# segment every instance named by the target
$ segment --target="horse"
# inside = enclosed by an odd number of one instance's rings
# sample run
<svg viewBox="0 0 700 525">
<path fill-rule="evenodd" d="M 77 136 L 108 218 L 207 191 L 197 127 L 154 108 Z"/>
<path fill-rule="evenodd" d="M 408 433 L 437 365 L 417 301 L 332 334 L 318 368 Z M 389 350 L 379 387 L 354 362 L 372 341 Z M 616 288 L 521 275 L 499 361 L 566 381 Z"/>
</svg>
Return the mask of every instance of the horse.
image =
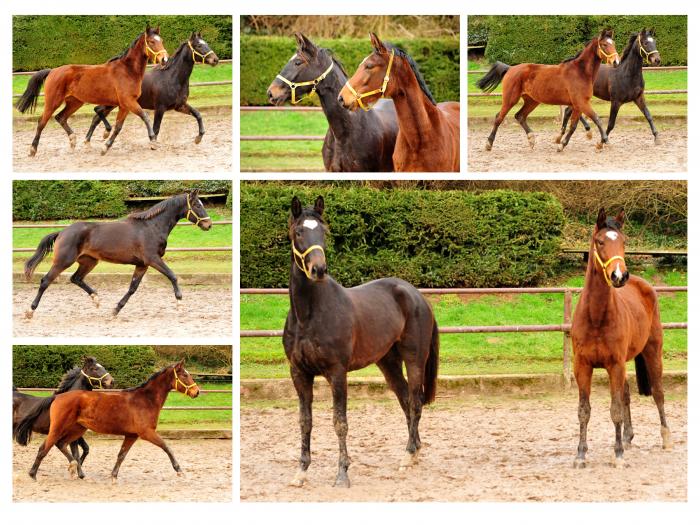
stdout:
<svg viewBox="0 0 700 525">
<path fill-rule="evenodd" d="M 333 401 L 333 421 L 339 444 L 339 461 L 335 486 L 349 487 L 348 468 L 350 463 L 346 443 L 348 428 L 346 412 L 347 404 L 347 372 L 376 364 L 382 372 L 390 389 L 395 393 L 405 414 L 409 434 L 406 453 L 399 467 L 404 470 L 414 463 L 421 447 L 418 428 L 423 406 L 435 400 L 439 354 L 438 328 L 430 305 L 414 286 L 398 278 L 382 278 L 347 290 L 329 276 L 325 257 L 327 225 L 323 217 L 324 199 L 317 197 L 313 208 L 304 208 L 296 196 L 292 199 L 288 233 L 291 244 L 290 280 L 289 289 L 290 306 L 283 333 L 283 343 L 293 382 L 299 398 L 301 441 L 300 468 L 290 484 L 299 487 L 303 486 L 311 460 L 310 445 L 314 376 L 323 376 L 331 386 Z M 403 374 L 403 363 L 406 367 L 408 381 Z"/>
<path fill-rule="evenodd" d="M 87 390 L 107 388 L 113 388 L 113 378 L 102 365 L 98 363 L 94 357 L 85 357 L 82 367 L 76 366 L 64 374 L 57 388 L 53 393 L 54 395 L 73 390 Z M 13 388 L 13 437 L 17 438 L 17 429 L 20 421 L 31 411 L 37 410 L 39 415 L 29 431 L 48 435 L 50 422 L 49 417 L 49 407 L 51 403 L 51 397 L 38 397 L 22 393 Z M 80 438 L 70 444 L 71 453 L 78 461 L 82 465 L 89 452 L 89 447 L 84 438 Z M 82 449 L 82 455 L 78 456 L 78 446 Z"/>
<path fill-rule="evenodd" d="M 156 139 L 148 115 L 138 103 L 138 99 L 141 93 L 141 83 L 149 60 L 161 63 L 167 61 L 168 56 L 160 36 L 160 27 L 152 28 L 148 24 L 145 31 L 138 35 L 127 49 L 121 54 L 100 65 L 65 65 L 52 69 L 44 69 L 34 74 L 29 81 L 26 90 L 18 101 L 16 107 L 21 113 L 34 110 L 43 83 L 44 85 L 45 103 L 42 115 L 39 120 L 35 137 L 30 148 L 30 156 L 35 156 L 42 131 L 55 111 L 65 101 L 65 107 L 54 117 L 67 133 L 71 150 L 76 147 L 76 135 L 66 121 L 83 105 L 87 103 L 119 107 L 116 125 L 111 136 L 103 146 L 101 153 L 106 154 L 121 130 L 123 123 L 130 111 L 142 119 L 147 128 L 151 149 L 156 149 Z"/>
<path fill-rule="evenodd" d="M 376 34 L 370 33 L 373 52 L 363 60 L 357 70 L 341 89 L 338 100 L 345 108 L 353 112 L 360 108 L 367 112 L 374 102 L 385 96 L 394 100 L 399 126 L 399 130 L 393 155 L 394 171 L 443 172 L 460 170 L 460 137 L 459 102 L 436 103 L 414 60 L 404 51 L 387 42 L 382 42 Z"/>
<path fill-rule="evenodd" d="M 198 111 L 187 103 L 189 92 L 189 81 L 194 65 L 198 63 L 216 66 L 219 61 L 218 57 L 201 36 L 201 32 L 192 32 L 188 39 L 180 45 L 176 51 L 164 65 L 155 68 L 145 73 L 141 86 L 141 94 L 138 99 L 138 104 L 144 109 L 155 110 L 153 125 L 153 131 L 157 140 L 163 115 L 166 111 L 174 110 L 184 114 L 193 116 L 196 120 L 198 125 L 198 134 L 194 140 L 195 144 L 199 144 L 205 132 L 201 115 Z M 104 139 L 108 138 L 112 128 L 106 118 L 115 106 L 109 106 L 102 105 L 94 108 L 95 114 L 84 142 L 89 143 L 95 129 L 101 120 L 105 126 Z"/>
<path fill-rule="evenodd" d="M 24 269 L 25 278 L 29 281 L 39 263 L 53 250 L 54 256 L 51 268 L 41 279 L 37 294 L 25 316 L 31 319 L 46 289 L 62 272 L 76 262 L 80 265 L 69 280 L 88 294 L 97 308 L 100 304 L 97 292 L 83 280 L 100 260 L 117 264 L 127 264 L 136 266 L 129 289 L 113 310 L 113 316 L 117 315 L 136 291 L 148 268 L 152 267 L 171 281 L 179 309 L 181 304 L 182 294 L 175 274 L 162 259 L 166 249 L 168 236 L 180 219 L 184 218 L 206 232 L 213 225 L 199 197 L 199 190 L 195 190 L 171 197 L 158 203 L 147 210 L 130 214 L 124 220 L 108 222 L 76 222 L 61 231 L 46 235 L 40 242 L 33 256 L 25 262 Z"/>
<path fill-rule="evenodd" d="M 387 99 L 376 105 L 373 112 L 347 113 L 338 102 L 337 94 L 348 79 L 344 67 L 329 50 L 318 47 L 301 33 L 295 33 L 297 50 L 270 85 L 266 93 L 271 103 L 278 106 L 290 100 L 293 105 L 317 93 L 329 127 L 324 139 L 322 153 L 325 169 L 330 172 L 390 172 L 394 170 L 393 157 L 399 127 L 394 103 Z"/>
<path fill-rule="evenodd" d="M 495 119 L 492 131 L 487 140 L 486 150 L 491 151 L 498 128 L 511 108 L 523 97 L 524 104 L 514 116 L 525 132 L 531 149 L 535 147 L 535 135 L 527 123 L 527 116 L 540 104 L 572 106 L 573 110 L 573 119 L 569 130 L 563 140 L 559 142 L 558 151 L 563 151 L 575 129 L 580 115 L 585 114 L 593 120 L 600 131 L 601 141 L 596 147 L 600 150 L 608 141 L 607 135 L 603 130 L 601 121 L 590 104 L 590 99 L 593 93 L 593 85 L 602 61 L 611 62 L 616 68 L 620 61 L 613 39 L 613 32 L 607 28 L 590 41 L 581 52 L 557 65 L 548 65 L 528 63 L 510 66 L 501 62 L 495 62 L 486 75 L 477 81 L 477 86 L 483 91 L 490 92 L 502 82 L 502 106 Z"/>
<path fill-rule="evenodd" d="M 50 427 L 47 438 L 40 447 L 35 461 L 29 472 L 30 477 L 35 480 L 38 469 L 43 459 L 55 444 L 68 459 L 71 477 L 84 477 L 81 465 L 67 448 L 67 444 L 84 435 L 87 430 L 103 434 L 122 435 L 124 439 L 111 475 L 112 482 L 116 483 L 120 466 L 131 447 L 138 438 L 148 441 L 164 450 L 178 476 L 182 476 L 182 471 L 173 453 L 156 430 L 160 412 L 171 389 L 193 398 L 199 396 L 199 388 L 185 368 L 183 360 L 164 367 L 138 386 L 114 392 L 74 391 L 50 396 Z M 20 422 L 18 429 L 18 440 L 26 444 L 34 421 L 38 416 L 37 411 L 29 414 Z"/>
<path fill-rule="evenodd" d="M 611 101 L 610 114 L 606 134 L 609 136 L 614 127 L 619 109 L 625 103 L 633 101 L 644 115 L 651 129 L 654 139 L 654 143 L 658 145 L 658 132 L 655 127 L 644 97 L 644 90 L 645 84 L 642 69 L 645 63 L 655 66 L 659 66 L 661 62 L 660 54 L 656 47 L 655 32 L 650 29 L 644 29 L 638 33 L 631 34 L 628 43 L 623 52 L 619 67 L 613 68 L 606 65 L 602 65 L 595 80 L 594 85 L 593 95 L 602 100 Z M 561 140 L 572 112 L 569 106 L 565 111 L 560 135 L 555 139 L 557 143 Z M 590 126 L 582 115 L 580 121 L 586 129 L 588 138 L 591 138 Z"/>
<path fill-rule="evenodd" d="M 606 368 L 610 381 L 611 403 L 610 413 L 615 429 L 615 467 L 624 467 L 623 449 L 630 446 L 633 436 L 630 408 L 630 389 L 626 374 L 626 362 L 634 358 L 639 395 L 652 395 L 659 411 L 663 449 L 671 448 L 672 442 L 665 415 L 662 377 L 663 335 L 657 296 L 652 286 L 641 278 L 629 275 L 624 258 L 624 211 L 613 218 L 606 215 L 605 210 L 601 207 L 591 239 L 584 288 L 574 314 L 571 330 L 574 354 L 574 372 L 579 391 L 579 408 L 580 438 L 574 468 L 584 468 L 587 449 L 587 428 L 591 410 L 589 401 L 593 368 Z"/>
</svg>

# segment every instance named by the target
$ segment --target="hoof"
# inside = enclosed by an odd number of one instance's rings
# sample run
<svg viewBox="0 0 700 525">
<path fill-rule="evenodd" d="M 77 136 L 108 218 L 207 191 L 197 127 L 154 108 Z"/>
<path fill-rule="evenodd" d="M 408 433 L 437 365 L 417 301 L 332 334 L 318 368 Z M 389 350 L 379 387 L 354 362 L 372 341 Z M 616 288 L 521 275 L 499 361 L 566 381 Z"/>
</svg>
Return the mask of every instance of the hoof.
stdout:
<svg viewBox="0 0 700 525">
<path fill-rule="evenodd" d="M 346 473 L 342 474 L 339 474 L 336 479 L 334 485 L 334 487 L 343 488 L 348 488 L 350 487 L 350 483 L 349 478 Z"/>
<path fill-rule="evenodd" d="M 613 461 L 613 465 L 616 469 L 620 469 L 625 467 L 625 462 L 624 458 L 620 457 L 616 457 Z"/>
<path fill-rule="evenodd" d="M 34 314 L 34 310 L 27 310 L 25 313 L 25 318 L 28 319 L 32 319 Z"/>
<path fill-rule="evenodd" d="M 96 308 L 99 308 L 100 304 L 100 301 L 98 295 L 95 293 L 94 293 L 90 295 L 90 296 Z"/>
<path fill-rule="evenodd" d="M 603 142 L 598 142 L 596 145 L 596 149 L 597 151 L 601 151 L 605 145 Z"/>
<path fill-rule="evenodd" d="M 107 140 L 109 138 L 111 131 L 107 130 L 106 129 L 103 133 L 103 140 Z"/>
<path fill-rule="evenodd" d="M 307 471 L 305 471 L 299 470 L 295 475 L 293 479 L 291 480 L 289 484 L 290 486 L 299 488 L 303 486 L 306 480 L 307 476 Z"/>
<path fill-rule="evenodd" d="M 30 147 L 29 155 L 30 157 L 34 157 L 36 155 L 37 149 L 33 146 Z"/>
<path fill-rule="evenodd" d="M 661 432 L 662 440 L 662 448 L 665 450 L 671 450 L 673 447 L 670 431 L 668 428 L 662 428 Z"/>
<path fill-rule="evenodd" d="M 176 473 L 177 477 L 183 478 L 184 476 L 184 475 L 183 471 L 177 471 Z"/>
<path fill-rule="evenodd" d="M 528 133 L 527 136 L 528 141 L 531 149 L 534 149 L 535 145 L 535 138 L 534 133 Z"/>
<path fill-rule="evenodd" d="M 658 135 L 655 135 L 654 138 L 654 145 L 659 145 L 661 143 Z"/>
<path fill-rule="evenodd" d="M 158 143 L 154 140 L 150 142 L 150 149 L 153 150 L 157 150 L 158 148 Z"/>
<path fill-rule="evenodd" d="M 78 466 L 77 461 L 71 461 L 68 468 L 71 479 L 77 479 L 78 477 Z"/>
<path fill-rule="evenodd" d="M 201 142 L 203 135 L 199 135 L 194 139 L 194 143 L 197 144 L 201 143 Z"/>
<path fill-rule="evenodd" d="M 176 302 L 176 309 L 177 311 L 181 311 L 183 308 L 182 304 L 182 300 L 181 299 L 177 299 Z"/>
<path fill-rule="evenodd" d="M 586 464 L 585 459 L 577 458 L 574 460 L 573 467 L 576 469 L 582 469 L 586 467 Z"/>
<path fill-rule="evenodd" d="M 406 471 L 410 467 L 414 465 L 417 459 L 418 454 L 418 450 L 414 453 L 406 452 L 402 459 L 399 467 L 399 471 Z"/>
<path fill-rule="evenodd" d="M 588 140 L 592 140 L 593 136 L 591 129 L 586 132 L 586 137 Z"/>
<path fill-rule="evenodd" d="M 105 145 L 103 145 L 101 151 L 101 155 L 103 155 L 103 156 L 108 152 L 109 148 L 109 146 Z"/>
<path fill-rule="evenodd" d="M 30 478 L 35 482 L 37 481 L 36 475 L 35 473 L 33 474 L 30 472 L 28 473 Z"/>
<path fill-rule="evenodd" d="M 485 148 L 486 151 L 491 151 L 492 149 L 492 143 L 491 143 L 487 141 Z"/>
<path fill-rule="evenodd" d="M 112 311 L 112 316 L 116 318 L 120 311 L 118 308 L 114 308 Z"/>
<path fill-rule="evenodd" d="M 85 145 L 89 145 L 91 141 L 89 138 L 85 138 L 84 141 L 83 141 Z"/>
<path fill-rule="evenodd" d="M 556 144 L 560 144 L 563 137 L 563 134 L 562 134 L 555 136 L 554 143 Z"/>
<path fill-rule="evenodd" d="M 557 148 L 557 152 L 562 152 L 564 149 L 564 144 L 560 143 L 559 143 Z"/>
<path fill-rule="evenodd" d="M 634 447 L 631 440 L 627 441 L 626 439 L 624 442 L 623 440 L 623 446 L 625 450 L 628 450 Z"/>
<path fill-rule="evenodd" d="M 117 478 L 116 476 L 112 476 L 111 479 L 112 485 L 116 485 L 117 483 Z"/>
<path fill-rule="evenodd" d="M 77 140 L 76 136 L 74 133 L 69 135 L 69 141 L 71 150 L 74 150 L 76 146 Z"/>
</svg>

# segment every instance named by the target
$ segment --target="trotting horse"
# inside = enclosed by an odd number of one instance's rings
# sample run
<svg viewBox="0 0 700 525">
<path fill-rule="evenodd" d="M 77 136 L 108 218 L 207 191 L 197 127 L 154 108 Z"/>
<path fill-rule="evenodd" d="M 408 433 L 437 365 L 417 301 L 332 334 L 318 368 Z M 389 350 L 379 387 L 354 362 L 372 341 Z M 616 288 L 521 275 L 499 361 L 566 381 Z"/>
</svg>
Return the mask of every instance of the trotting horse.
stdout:
<svg viewBox="0 0 700 525">
<path fill-rule="evenodd" d="M 193 32 L 190 36 L 162 66 L 153 69 L 145 73 L 141 86 L 141 94 L 138 99 L 139 105 L 144 109 L 155 110 L 154 114 L 153 131 L 157 140 L 163 115 L 166 111 L 174 110 L 184 114 L 193 116 L 196 120 L 198 125 L 198 134 L 194 141 L 198 145 L 205 134 L 201 113 L 187 103 L 189 92 L 189 79 L 195 64 L 199 63 L 214 66 L 218 64 L 219 58 L 204 40 L 199 32 Z M 84 142 L 90 142 L 93 132 L 101 120 L 105 126 L 104 139 L 108 137 L 112 128 L 106 118 L 115 106 L 102 106 L 94 107 L 95 114 Z"/>
<path fill-rule="evenodd" d="M 66 65 L 51 69 L 41 70 L 32 76 L 25 91 L 15 106 L 20 112 L 33 111 L 43 83 L 44 84 L 45 102 L 44 109 L 38 123 L 36 134 L 30 149 L 30 156 L 35 156 L 42 131 L 55 111 L 65 101 L 65 106 L 55 118 L 67 133 L 71 149 L 75 149 L 76 137 L 67 121 L 81 106 L 87 103 L 119 107 L 116 125 L 111 136 L 104 144 L 102 150 L 103 155 L 110 149 L 129 112 L 138 115 L 145 123 L 150 141 L 151 149 L 156 149 L 156 139 L 148 115 L 138 103 L 138 99 L 141 93 L 141 84 L 148 61 L 159 62 L 167 61 L 167 54 L 160 36 L 160 29 L 147 26 L 146 31 L 137 36 L 129 47 L 121 54 L 100 65 Z"/>
<path fill-rule="evenodd" d="M 295 33 L 298 49 L 270 85 L 267 92 L 270 102 L 278 106 L 290 100 L 294 105 L 317 93 L 329 126 L 322 149 L 322 154 L 326 171 L 333 172 L 390 172 L 394 170 L 393 155 L 399 128 L 394 103 L 390 100 L 381 100 L 375 107 L 375 111 L 349 113 L 339 104 L 337 95 L 347 80 L 347 74 L 342 65 L 334 56 L 330 50 L 318 47 L 301 33 Z"/>
<path fill-rule="evenodd" d="M 527 122 L 527 116 L 540 104 L 572 106 L 573 110 L 573 117 L 569 131 L 559 144 L 558 151 L 563 151 L 575 129 L 580 115 L 585 114 L 593 120 L 600 131 L 601 141 L 597 146 L 598 150 L 609 141 L 603 129 L 602 123 L 590 104 L 590 99 L 593 94 L 593 85 L 602 61 L 612 62 L 615 67 L 619 64 L 619 56 L 615 48 L 612 30 L 603 30 L 600 35 L 592 39 L 579 54 L 556 65 L 532 64 L 528 63 L 511 66 L 497 61 L 485 76 L 476 83 L 481 90 L 489 92 L 502 83 L 502 106 L 495 119 L 492 131 L 487 140 L 486 150 L 491 151 L 498 128 L 511 108 L 522 98 L 525 103 L 514 116 L 526 133 L 530 147 L 534 149 L 535 137 Z"/>
<path fill-rule="evenodd" d="M 612 68 L 606 65 L 602 65 L 595 80 L 593 95 L 597 98 L 611 102 L 610 113 L 606 133 L 609 136 L 614 127 L 619 109 L 623 104 L 633 101 L 644 115 L 651 129 L 655 144 L 658 144 L 658 132 L 655 127 L 644 97 L 644 89 L 645 85 L 642 67 L 647 63 L 653 66 L 657 66 L 661 64 L 660 54 L 656 47 L 656 40 L 653 30 L 644 29 L 638 33 L 632 34 L 623 53 L 620 64 L 617 68 Z M 564 135 L 565 129 L 572 112 L 571 108 L 567 108 L 563 120 L 560 134 L 554 141 L 558 143 Z M 590 126 L 582 115 L 580 120 L 587 132 L 590 139 Z"/>
<path fill-rule="evenodd" d="M 374 52 L 364 59 L 354 74 L 345 84 L 338 97 L 339 102 L 353 112 L 360 108 L 368 112 L 372 103 L 383 97 L 393 98 L 399 123 L 399 131 L 393 156 L 394 171 L 439 172 L 458 172 L 460 168 L 460 137 L 459 102 L 436 103 L 415 62 L 409 55 L 400 49 L 380 39 L 372 32 L 370 38 Z"/>
<path fill-rule="evenodd" d="M 164 450 L 178 476 L 182 476 L 182 471 L 173 453 L 156 430 L 159 415 L 170 391 L 175 390 L 192 398 L 199 396 L 199 388 L 184 367 L 184 359 L 177 363 L 165 367 L 154 374 L 141 385 L 115 392 L 74 391 L 52 396 L 50 408 L 50 429 L 47 437 L 40 447 L 35 462 L 28 473 L 34 480 L 41 462 L 55 444 L 68 459 L 71 477 L 84 477 L 81 466 L 68 449 L 67 444 L 81 437 L 88 429 L 98 433 L 125 436 L 111 475 L 115 483 L 120 466 L 129 450 L 138 438 L 148 441 Z M 26 441 L 37 414 L 31 413 L 20 423 L 18 431 L 19 439 Z"/>
<path fill-rule="evenodd" d="M 327 226 L 323 218 L 324 200 L 318 196 L 313 208 L 303 208 L 298 198 L 293 197 L 288 233 L 291 244 L 290 284 L 289 289 L 290 304 L 283 335 L 284 349 L 290 365 L 290 373 L 299 398 L 301 441 L 300 468 L 291 483 L 297 487 L 304 484 L 311 459 L 310 448 L 314 376 L 322 375 L 331 385 L 333 401 L 333 421 L 340 448 L 336 486 L 349 487 L 348 468 L 350 463 L 346 443 L 348 428 L 346 412 L 347 404 L 347 373 L 375 363 L 385 376 L 388 386 L 394 391 L 405 414 L 409 435 L 405 456 L 400 466 L 403 470 L 413 463 L 421 446 L 418 427 L 423 405 L 434 402 L 437 379 L 439 344 L 438 328 L 430 305 L 411 284 L 396 278 L 383 278 L 349 289 L 344 288 L 328 275 L 325 252 Z M 406 367 L 408 381 L 403 376 L 403 363 Z"/>
<path fill-rule="evenodd" d="M 25 262 L 24 272 L 26 279 L 30 279 L 38 264 L 53 250 L 54 256 L 51 268 L 41 279 L 39 289 L 30 309 L 26 313 L 26 317 L 31 319 L 47 287 L 66 269 L 76 262 L 80 265 L 69 280 L 88 293 L 95 305 L 99 308 L 99 301 L 96 291 L 83 281 L 100 260 L 112 263 L 135 265 L 134 271 L 129 289 L 112 312 L 116 316 L 135 292 L 148 268 L 152 267 L 171 280 L 179 309 L 182 298 L 182 294 L 175 274 L 162 259 L 166 249 L 168 236 L 179 220 L 184 218 L 206 232 L 212 227 L 212 221 L 208 216 L 199 197 L 199 189 L 165 199 L 144 212 L 131 213 L 125 220 L 110 222 L 77 222 L 60 231 L 49 234 L 41 240 L 33 256 Z"/>
<path fill-rule="evenodd" d="M 673 446 L 665 415 L 662 377 L 663 335 L 656 292 L 645 280 L 628 274 L 624 258 L 623 211 L 614 218 L 606 216 L 605 211 L 600 209 L 591 240 L 584 288 L 574 314 L 571 332 L 574 354 L 574 372 L 579 391 L 579 405 L 580 439 L 574 467 L 584 468 L 587 449 L 587 427 L 590 417 L 590 393 L 593 368 L 606 368 L 609 377 L 611 397 L 610 413 L 615 429 L 615 467 L 624 466 L 623 449 L 630 445 L 633 437 L 630 409 L 630 390 L 626 375 L 626 362 L 634 358 L 638 390 L 641 395 L 652 395 L 659 411 L 663 449 Z"/>
<path fill-rule="evenodd" d="M 85 357 L 82 367 L 77 366 L 65 373 L 53 394 L 56 395 L 64 392 L 76 390 L 89 390 L 107 388 L 113 388 L 113 378 L 102 365 L 98 363 L 94 357 Z M 17 439 L 17 429 L 19 424 L 30 412 L 37 411 L 38 417 L 34 421 L 30 431 L 42 434 L 48 434 L 50 425 L 49 410 L 52 401 L 51 397 L 38 397 L 22 393 L 13 388 L 13 437 Z M 80 437 L 75 441 L 70 443 L 71 454 L 82 465 L 89 452 L 89 447 L 84 438 Z M 82 455 L 78 455 L 78 446 L 82 449 Z M 26 442 L 19 444 L 26 445 Z"/>
</svg>

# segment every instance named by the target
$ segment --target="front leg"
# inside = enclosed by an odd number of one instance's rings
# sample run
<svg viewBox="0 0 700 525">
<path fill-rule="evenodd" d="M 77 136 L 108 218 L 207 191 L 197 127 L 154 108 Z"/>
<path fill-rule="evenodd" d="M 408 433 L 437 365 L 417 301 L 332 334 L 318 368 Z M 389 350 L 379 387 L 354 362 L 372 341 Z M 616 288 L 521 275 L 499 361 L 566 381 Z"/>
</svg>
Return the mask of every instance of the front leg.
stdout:
<svg viewBox="0 0 700 525">
<path fill-rule="evenodd" d="M 347 450 L 347 442 L 346 444 L 348 430 L 347 415 L 347 373 L 345 369 L 340 369 L 331 374 L 328 379 L 331 385 L 333 398 L 333 423 L 338 439 L 339 450 L 338 471 L 334 486 L 349 488 L 350 484 L 348 474 L 348 470 L 350 462 Z"/>
<path fill-rule="evenodd" d="M 198 136 L 194 139 L 195 144 L 199 144 L 205 132 L 203 124 L 203 120 L 199 111 L 192 107 L 188 104 L 184 104 L 184 105 L 177 108 L 176 107 L 176 111 L 186 114 L 192 115 L 196 119 L 198 126 Z"/>
<path fill-rule="evenodd" d="M 156 137 L 149 118 L 145 110 L 139 105 L 135 97 L 134 99 L 128 100 L 124 102 L 124 106 L 131 112 L 140 117 L 146 126 L 150 142 L 150 146 L 153 150 L 157 149 Z"/>
<path fill-rule="evenodd" d="M 290 483 L 293 486 L 302 487 L 306 481 L 308 469 L 311 461 L 310 442 L 312 427 L 312 414 L 313 388 L 314 376 L 300 370 L 292 365 L 290 368 L 292 379 L 299 398 L 299 422 L 301 438 L 301 452 L 299 464 L 299 469 Z"/>
<path fill-rule="evenodd" d="M 644 115 L 649 124 L 652 133 L 654 137 L 654 143 L 658 145 L 658 132 L 654 125 L 652 117 L 650 113 L 646 104 L 643 92 L 634 102 L 638 107 Z"/>
<path fill-rule="evenodd" d="M 179 286 L 177 277 L 174 273 L 159 256 L 155 256 L 146 263 L 155 269 L 165 276 L 171 281 L 177 302 L 177 308 L 180 309 L 182 298 L 182 293 Z"/>
</svg>

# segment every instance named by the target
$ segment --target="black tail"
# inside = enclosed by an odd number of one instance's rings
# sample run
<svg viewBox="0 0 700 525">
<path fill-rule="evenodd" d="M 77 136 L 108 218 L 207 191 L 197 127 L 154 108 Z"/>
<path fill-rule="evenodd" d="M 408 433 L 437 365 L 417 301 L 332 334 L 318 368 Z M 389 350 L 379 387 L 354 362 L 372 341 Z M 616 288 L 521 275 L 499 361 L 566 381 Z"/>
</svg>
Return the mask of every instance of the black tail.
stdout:
<svg viewBox="0 0 700 525">
<path fill-rule="evenodd" d="M 50 69 L 45 69 L 37 72 L 31 77 L 25 91 L 17 102 L 16 107 L 21 113 L 25 113 L 27 110 L 34 111 L 41 88 L 46 78 L 52 70 Z"/>
<path fill-rule="evenodd" d="M 635 358 L 636 379 L 638 387 L 639 394 L 645 396 L 650 396 L 652 393 L 651 389 L 651 385 L 647 368 L 646 364 L 642 355 L 638 354 Z"/>
<path fill-rule="evenodd" d="M 483 91 L 487 92 L 491 92 L 498 86 L 509 69 L 510 66 L 504 63 L 497 61 L 492 66 L 486 75 L 477 81 L 476 85 Z"/>
<path fill-rule="evenodd" d="M 27 446 L 30 441 L 33 427 L 36 419 L 49 409 L 56 395 L 52 395 L 52 396 L 45 398 L 24 417 L 17 425 L 13 431 L 13 437 L 17 443 L 23 446 Z"/>
<path fill-rule="evenodd" d="M 424 392 L 424 404 L 429 404 L 435 400 L 437 386 L 437 382 L 439 359 L 439 336 L 437 323 L 434 320 L 431 345 L 429 354 L 424 373 L 424 380 L 423 384 Z"/>
<path fill-rule="evenodd" d="M 30 259 L 25 262 L 24 268 L 24 272 L 26 280 L 29 281 L 39 263 L 45 258 L 48 253 L 52 251 L 54 243 L 60 232 L 56 232 L 47 235 L 41 240 L 35 252 Z"/>
</svg>

